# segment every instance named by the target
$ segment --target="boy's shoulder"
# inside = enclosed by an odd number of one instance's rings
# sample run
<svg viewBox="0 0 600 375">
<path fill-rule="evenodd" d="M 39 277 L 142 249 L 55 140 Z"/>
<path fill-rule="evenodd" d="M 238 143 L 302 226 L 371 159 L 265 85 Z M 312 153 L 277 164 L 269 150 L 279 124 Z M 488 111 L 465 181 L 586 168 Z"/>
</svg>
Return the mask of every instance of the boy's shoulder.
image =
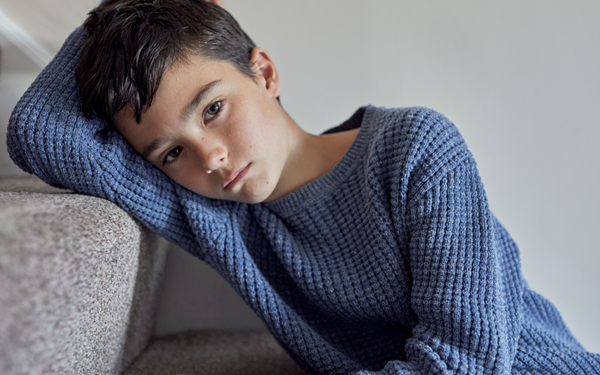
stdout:
<svg viewBox="0 0 600 375">
<path fill-rule="evenodd" d="M 407 157 L 420 159 L 444 151 L 445 147 L 460 148 L 466 147 L 465 143 L 456 126 L 442 114 L 432 109 L 421 107 L 389 108 L 370 105 L 358 108 L 350 118 L 339 125 L 327 130 L 323 134 L 335 133 L 360 128 L 361 137 L 370 143 L 372 152 L 388 154 L 406 154 Z"/>
<path fill-rule="evenodd" d="M 424 107 L 408 107 L 396 108 L 378 107 L 369 105 L 360 108 L 355 111 L 352 116 L 342 123 L 323 132 L 323 134 L 328 134 L 366 127 L 373 128 L 374 132 L 374 136 L 382 137 L 391 136 L 401 136 L 404 140 L 413 142 L 426 141 L 428 137 L 437 133 L 450 131 L 458 133 L 458 131 L 452 122 L 442 114 L 432 109 Z"/>
<path fill-rule="evenodd" d="M 364 143 L 361 162 L 368 174 L 370 183 L 395 190 L 399 189 L 415 192 L 425 185 L 429 186 L 445 174 L 467 159 L 472 160 L 472 156 L 456 126 L 447 118 L 437 111 L 424 107 L 391 108 L 368 106 L 359 109 L 345 122 L 327 132 L 342 131 L 361 127 L 355 142 Z"/>
</svg>

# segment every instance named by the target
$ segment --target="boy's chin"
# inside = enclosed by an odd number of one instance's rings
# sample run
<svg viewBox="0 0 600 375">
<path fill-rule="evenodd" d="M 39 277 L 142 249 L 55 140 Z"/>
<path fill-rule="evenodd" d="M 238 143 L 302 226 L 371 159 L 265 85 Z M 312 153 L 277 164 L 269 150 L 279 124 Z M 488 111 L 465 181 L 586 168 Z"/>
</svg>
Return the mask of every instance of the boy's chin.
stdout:
<svg viewBox="0 0 600 375">
<path fill-rule="evenodd" d="M 262 193 L 264 194 L 249 195 L 241 196 L 239 200 L 235 200 L 237 201 L 250 204 L 256 204 L 260 203 L 267 202 L 271 196 L 271 194 Z"/>
<path fill-rule="evenodd" d="M 245 186 L 244 189 L 230 198 L 224 198 L 224 199 L 238 202 L 252 204 L 256 204 L 266 202 L 272 200 L 271 198 L 274 189 L 265 189 L 264 187 L 261 189 L 251 189 Z"/>
<path fill-rule="evenodd" d="M 208 194 L 193 187 L 187 187 L 192 191 L 207 198 L 251 204 L 257 204 L 277 199 L 274 195 L 275 188 L 269 185 L 257 184 L 253 181 L 246 181 L 239 191 L 235 192 L 230 192 L 230 194 Z"/>
</svg>

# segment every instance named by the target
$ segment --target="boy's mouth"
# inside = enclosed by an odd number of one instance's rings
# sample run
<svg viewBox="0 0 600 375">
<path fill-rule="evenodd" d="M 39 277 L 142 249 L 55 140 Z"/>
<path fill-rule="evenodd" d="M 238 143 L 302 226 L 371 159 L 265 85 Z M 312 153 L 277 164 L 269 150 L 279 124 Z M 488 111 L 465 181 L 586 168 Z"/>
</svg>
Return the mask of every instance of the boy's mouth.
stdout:
<svg viewBox="0 0 600 375">
<path fill-rule="evenodd" d="M 248 171 L 251 164 L 251 163 L 244 167 L 237 170 L 231 173 L 224 181 L 223 185 L 223 189 L 227 190 L 231 190 L 245 175 Z"/>
</svg>

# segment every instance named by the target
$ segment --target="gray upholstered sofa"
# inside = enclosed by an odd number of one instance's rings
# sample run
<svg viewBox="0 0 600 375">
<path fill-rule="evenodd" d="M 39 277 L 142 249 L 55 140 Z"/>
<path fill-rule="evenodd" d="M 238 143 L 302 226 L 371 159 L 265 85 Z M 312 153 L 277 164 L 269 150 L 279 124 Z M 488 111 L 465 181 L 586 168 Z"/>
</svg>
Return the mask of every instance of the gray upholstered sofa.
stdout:
<svg viewBox="0 0 600 375">
<path fill-rule="evenodd" d="M 0 177 L 0 374 L 259 374 L 301 374 L 300 370 L 267 332 L 237 331 L 188 331 L 161 337 L 151 337 L 166 252 L 166 241 L 143 227 L 117 206 L 104 200 L 50 187 L 33 176 Z"/>
</svg>

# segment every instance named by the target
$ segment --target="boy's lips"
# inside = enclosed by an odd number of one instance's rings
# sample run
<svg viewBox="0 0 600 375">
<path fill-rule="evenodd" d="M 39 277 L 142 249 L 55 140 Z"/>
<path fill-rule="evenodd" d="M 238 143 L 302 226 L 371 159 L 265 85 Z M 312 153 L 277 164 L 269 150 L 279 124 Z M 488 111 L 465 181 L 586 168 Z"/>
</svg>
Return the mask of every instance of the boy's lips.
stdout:
<svg viewBox="0 0 600 375">
<path fill-rule="evenodd" d="M 224 180 L 223 187 L 226 190 L 231 190 L 245 175 L 248 171 L 250 166 L 250 164 L 249 164 L 244 167 L 237 170 L 228 175 L 226 179 Z"/>
</svg>

